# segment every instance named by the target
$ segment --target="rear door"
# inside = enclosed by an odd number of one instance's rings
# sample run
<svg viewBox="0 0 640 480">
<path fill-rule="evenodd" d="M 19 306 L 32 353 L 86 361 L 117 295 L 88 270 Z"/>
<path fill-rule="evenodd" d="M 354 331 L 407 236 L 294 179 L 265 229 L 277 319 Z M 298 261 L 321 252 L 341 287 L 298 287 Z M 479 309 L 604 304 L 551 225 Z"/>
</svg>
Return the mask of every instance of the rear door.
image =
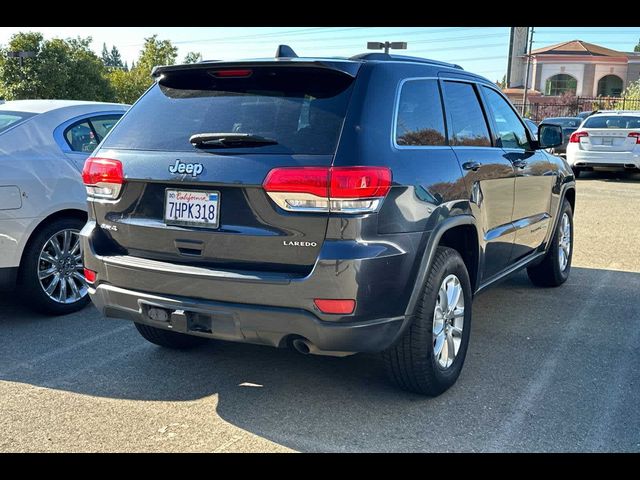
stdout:
<svg viewBox="0 0 640 480">
<path fill-rule="evenodd" d="M 96 220 L 103 227 L 112 250 L 133 256 L 171 262 L 231 269 L 283 272 L 302 275 L 310 272 L 317 258 L 326 233 L 328 214 L 317 212 L 289 212 L 282 209 L 265 193 L 262 184 L 269 171 L 276 167 L 326 167 L 331 165 L 347 109 L 354 80 L 349 74 L 326 68 L 275 65 L 232 69 L 213 64 L 211 69 L 203 68 L 169 72 L 133 107 L 106 139 L 97 156 L 117 159 L 122 162 L 126 182 L 116 202 L 94 202 Z M 196 147 L 189 140 L 196 134 L 246 134 L 269 141 L 240 143 L 211 141 Z"/>
<path fill-rule="evenodd" d="M 448 123 L 449 142 L 454 151 L 463 170 L 467 187 L 470 192 L 472 204 L 477 208 L 475 215 L 485 243 L 484 250 L 484 265 L 482 269 L 482 278 L 486 279 L 506 268 L 510 258 L 514 237 L 512 222 L 512 215 L 514 200 L 514 169 L 502 150 L 495 147 L 492 141 L 489 127 L 478 96 L 477 86 L 472 83 L 443 80 L 444 100 Z"/>
</svg>

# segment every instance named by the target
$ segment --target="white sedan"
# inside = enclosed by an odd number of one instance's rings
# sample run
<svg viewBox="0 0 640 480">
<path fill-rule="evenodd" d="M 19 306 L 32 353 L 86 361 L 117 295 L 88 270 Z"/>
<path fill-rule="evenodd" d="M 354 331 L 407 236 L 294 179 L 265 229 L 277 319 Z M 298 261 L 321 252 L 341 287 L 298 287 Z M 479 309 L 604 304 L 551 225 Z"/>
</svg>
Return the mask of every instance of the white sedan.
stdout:
<svg viewBox="0 0 640 480">
<path fill-rule="evenodd" d="M 584 168 L 597 168 L 635 170 L 640 168 L 640 112 L 608 112 L 595 114 L 587 118 L 571 136 L 566 151 L 566 157 L 577 177 Z"/>
<path fill-rule="evenodd" d="M 81 177 L 81 171 L 85 160 L 129 107 L 125 105 L 94 102 L 55 100 L 23 100 L 0 103 L 0 288 L 16 287 L 29 306 L 50 314 L 66 314 L 81 308 L 89 302 L 84 278 L 78 233 L 86 221 L 86 194 Z"/>
</svg>

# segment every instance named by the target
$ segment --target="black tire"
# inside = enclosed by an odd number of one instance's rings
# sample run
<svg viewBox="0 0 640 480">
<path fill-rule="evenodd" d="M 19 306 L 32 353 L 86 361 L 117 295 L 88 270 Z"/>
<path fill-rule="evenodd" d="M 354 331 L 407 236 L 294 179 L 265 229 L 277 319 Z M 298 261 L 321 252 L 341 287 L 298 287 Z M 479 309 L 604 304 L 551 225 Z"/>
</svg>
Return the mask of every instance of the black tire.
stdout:
<svg viewBox="0 0 640 480">
<path fill-rule="evenodd" d="M 572 169 L 574 176 L 576 179 L 579 178 L 582 171 L 581 169 L 577 167 L 573 167 Z"/>
<path fill-rule="evenodd" d="M 425 395 L 434 396 L 441 394 L 455 383 L 463 366 L 468 346 L 472 313 L 472 297 L 471 286 L 467 269 L 460 255 L 456 250 L 445 247 L 438 247 L 421 296 L 413 322 L 395 345 L 382 354 L 388 376 L 396 385 L 405 390 Z M 463 291 L 464 305 L 463 328 L 458 352 L 450 366 L 444 368 L 440 365 L 434 351 L 434 312 L 441 284 L 451 273 L 458 278 Z"/>
<path fill-rule="evenodd" d="M 135 322 L 134 323 L 136 328 L 141 335 L 143 337 L 148 341 L 159 346 L 174 349 L 189 349 L 200 345 L 206 342 L 207 338 L 184 334 L 168 330 L 158 328 Z"/>
<path fill-rule="evenodd" d="M 572 209 L 570 203 L 565 199 L 558 215 L 558 220 L 554 234 L 547 252 L 541 263 L 527 268 L 527 274 L 534 285 L 542 287 L 556 287 L 562 285 L 569 277 L 573 252 L 574 234 Z M 562 226 L 562 218 L 567 213 L 569 222 L 571 235 L 568 261 L 564 269 L 561 268 L 559 257 L 560 241 Z"/>
<path fill-rule="evenodd" d="M 56 233 L 67 229 L 71 229 L 80 231 L 86 222 L 79 218 L 57 218 L 41 228 L 32 236 L 24 252 L 20 268 L 18 282 L 18 290 L 26 305 L 39 312 L 50 315 L 63 315 L 75 312 L 85 307 L 90 301 L 88 294 L 84 295 L 81 299 L 72 303 L 58 303 L 46 294 L 38 278 L 38 270 L 40 253 L 48 240 Z"/>
</svg>

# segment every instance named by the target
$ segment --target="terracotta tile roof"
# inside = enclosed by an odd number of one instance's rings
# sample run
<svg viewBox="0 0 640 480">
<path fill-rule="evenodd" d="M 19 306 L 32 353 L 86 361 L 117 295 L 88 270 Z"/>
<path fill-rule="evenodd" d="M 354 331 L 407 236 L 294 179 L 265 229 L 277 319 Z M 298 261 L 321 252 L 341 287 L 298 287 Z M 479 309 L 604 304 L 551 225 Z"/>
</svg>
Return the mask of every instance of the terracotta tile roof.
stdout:
<svg viewBox="0 0 640 480">
<path fill-rule="evenodd" d="M 561 55 L 579 55 L 602 56 L 607 56 L 616 57 L 627 56 L 628 54 L 589 43 L 579 40 L 573 40 L 537 49 L 532 51 L 532 55 L 542 55 L 546 54 Z"/>
</svg>

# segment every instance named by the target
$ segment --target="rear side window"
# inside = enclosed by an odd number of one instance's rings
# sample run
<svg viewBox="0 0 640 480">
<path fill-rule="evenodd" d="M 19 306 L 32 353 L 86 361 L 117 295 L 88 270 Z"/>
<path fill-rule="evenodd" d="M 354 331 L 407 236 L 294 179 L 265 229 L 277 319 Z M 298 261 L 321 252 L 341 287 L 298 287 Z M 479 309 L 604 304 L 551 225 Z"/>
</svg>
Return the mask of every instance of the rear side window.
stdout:
<svg viewBox="0 0 640 480">
<path fill-rule="evenodd" d="M 66 129 L 64 136 L 71 149 L 76 152 L 90 153 L 94 150 L 98 143 L 98 142 L 88 120 L 83 121 L 75 124 Z"/>
<path fill-rule="evenodd" d="M 584 128 L 607 128 L 630 129 L 636 129 L 640 128 L 640 116 L 637 117 L 633 116 L 621 116 L 593 116 L 587 118 L 582 126 Z"/>
<path fill-rule="evenodd" d="M 122 114 L 114 114 L 110 115 L 103 115 L 86 118 L 75 123 L 65 129 L 64 136 L 70 148 L 76 152 L 91 153 L 116 123 L 121 118 Z"/>
<path fill-rule="evenodd" d="M 237 70 L 242 76 L 221 78 L 222 67 L 209 69 L 199 69 L 165 73 L 159 83 L 143 96 L 106 139 L 105 148 L 144 150 L 194 151 L 189 139 L 193 134 L 208 133 L 247 133 L 275 140 L 277 144 L 259 146 L 226 148 L 224 152 L 278 153 L 299 154 L 334 154 L 342 127 L 350 96 L 353 78 L 342 73 L 327 69 L 300 67 L 259 67 Z"/>
<path fill-rule="evenodd" d="M 446 145 L 444 118 L 438 84 L 436 80 L 411 80 L 404 83 L 400 94 L 396 124 L 396 143 L 400 146 L 421 146 Z"/>
<path fill-rule="evenodd" d="M 0 111 L 0 133 L 10 128 L 18 125 L 18 124 L 35 115 L 34 113 L 21 112 L 9 111 Z"/>
<path fill-rule="evenodd" d="M 473 85 L 466 83 L 444 81 L 444 94 L 445 108 L 450 120 L 449 143 L 453 146 L 491 146 L 489 131 L 476 93 Z"/>
</svg>

